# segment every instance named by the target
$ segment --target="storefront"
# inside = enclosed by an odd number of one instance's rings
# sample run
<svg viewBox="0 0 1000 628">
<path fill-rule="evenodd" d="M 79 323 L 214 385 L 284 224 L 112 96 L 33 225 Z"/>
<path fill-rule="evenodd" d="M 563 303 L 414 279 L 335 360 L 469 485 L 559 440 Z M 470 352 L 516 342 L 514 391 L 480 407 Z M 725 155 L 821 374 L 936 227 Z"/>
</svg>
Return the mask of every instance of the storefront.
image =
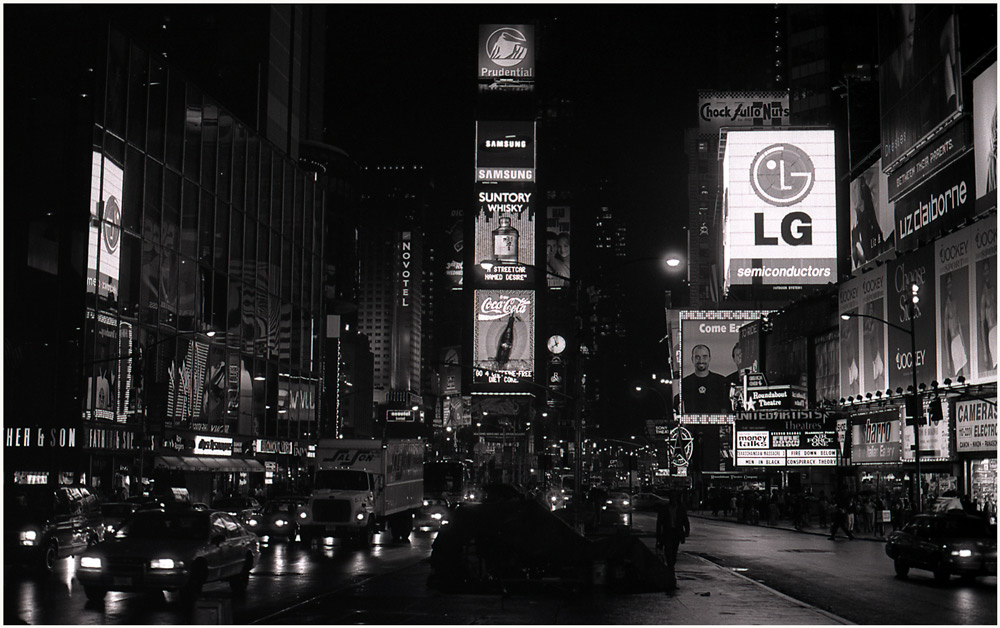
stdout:
<svg viewBox="0 0 1000 628">
<path fill-rule="evenodd" d="M 970 500 L 979 510 L 995 515 L 996 511 L 997 471 L 997 428 L 996 399 L 990 400 L 958 400 L 953 403 L 955 422 L 955 445 L 960 464 L 960 494 Z"/>
<path fill-rule="evenodd" d="M 154 489 L 159 490 L 166 486 L 187 488 L 193 501 L 211 505 L 214 497 L 230 495 L 248 495 L 256 488 L 263 485 L 264 465 L 251 456 L 252 452 L 251 445 L 220 433 L 200 434 L 168 430 L 153 460 Z"/>
</svg>

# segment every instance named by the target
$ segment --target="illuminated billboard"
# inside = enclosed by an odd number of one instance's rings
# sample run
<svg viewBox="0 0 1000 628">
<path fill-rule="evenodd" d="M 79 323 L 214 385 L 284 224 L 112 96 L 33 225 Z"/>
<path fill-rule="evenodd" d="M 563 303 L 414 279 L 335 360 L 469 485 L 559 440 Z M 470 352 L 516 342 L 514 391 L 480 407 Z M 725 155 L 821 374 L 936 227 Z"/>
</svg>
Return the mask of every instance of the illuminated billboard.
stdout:
<svg viewBox="0 0 1000 628">
<path fill-rule="evenodd" d="M 836 281 L 836 183 L 834 134 L 833 130 L 769 131 L 732 130 L 728 133 L 723 164 L 723 248 L 726 291 L 733 285 L 775 286 L 800 286 L 806 284 L 826 284 Z"/>
<path fill-rule="evenodd" d="M 852 271 L 867 266 L 893 252 L 895 239 L 893 204 L 889 201 L 888 190 L 888 176 L 882 171 L 881 158 L 850 183 L 850 220 L 851 236 L 850 240 Z"/>
<path fill-rule="evenodd" d="M 858 464 L 898 463 L 902 456 L 902 433 L 901 406 L 891 406 L 889 407 L 857 411 L 850 419 L 851 463 Z"/>
<path fill-rule="evenodd" d="M 973 127 L 976 180 L 976 212 L 981 213 L 997 207 L 997 157 L 996 148 L 997 126 L 997 62 L 991 65 L 973 81 Z"/>
<path fill-rule="evenodd" d="M 535 179 L 535 123 L 531 121 L 478 121 L 476 127 L 476 149 L 475 182 L 512 182 L 533 183 Z"/>
<path fill-rule="evenodd" d="M 571 208 L 567 206 L 548 206 L 546 210 L 546 231 L 545 235 L 546 255 L 546 282 L 549 288 L 560 289 L 569 286 L 571 276 L 570 257 L 570 222 Z"/>
<path fill-rule="evenodd" d="M 785 91 L 755 91 L 733 92 L 700 91 L 698 101 L 699 133 L 716 135 L 721 127 L 746 126 L 760 127 L 765 126 L 780 126 L 788 124 L 790 115 L 789 102 L 789 92 Z"/>
<path fill-rule="evenodd" d="M 120 254 L 122 214 L 121 203 L 123 187 L 123 169 L 102 156 L 101 152 L 93 152 L 92 159 L 87 287 L 89 292 L 96 292 L 99 296 L 113 301 L 117 301 L 120 273 Z"/>
<path fill-rule="evenodd" d="M 483 80 L 501 78 L 527 80 L 532 80 L 535 76 L 535 48 L 534 29 L 532 25 L 518 24 L 514 25 L 480 25 L 479 30 L 478 79 Z"/>
<path fill-rule="evenodd" d="M 947 125 L 959 115 L 962 109 L 961 70 L 959 62 L 956 21 L 951 6 L 905 4 L 884 6 L 879 9 L 880 43 L 879 87 L 881 120 L 882 167 L 893 171 L 927 137 Z"/>
<path fill-rule="evenodd" d="M 740 327 L 757 320 L 766 312 L 743 310 L 722 310 L 714 311 L 680 310 L 679 315 L 681 365 L 681 386 L 677 400 L 684 422 L 718 422 L 710 418 L 699 418 L 694 415 L 732 414 L 731 387 L 739 381 L 738 376 L 742 368 L 749 366 L 744 361 L 740 347 Z"/>
<path fill-rule="evenodd" d="M 535 317 L 535 300 L 533 290 L 474 290 L 475 312 L 473 326 L 473 384 L 507 385 L 530 381 L 534 379 Z"/>
<path fill-rule="evenodd" d="M 737 466 L 835 466 L 837 462 L 837 437 L 834 429 L 826 429 L 823 421 L 770 420 L 750 421 L 736 420 L 735 425 L 735 453 Z"/>
<path fill-rule="evenodd" d="M 493 285 L 511 287 L 533 282 L 535 273 L 535 242 L 536 226 L 534 185 L 504 184 L 476 186 L 476 214 L 474 224 L 474 265 L 472 269 L 476 285 L 483 286 Z"/>
</svg>

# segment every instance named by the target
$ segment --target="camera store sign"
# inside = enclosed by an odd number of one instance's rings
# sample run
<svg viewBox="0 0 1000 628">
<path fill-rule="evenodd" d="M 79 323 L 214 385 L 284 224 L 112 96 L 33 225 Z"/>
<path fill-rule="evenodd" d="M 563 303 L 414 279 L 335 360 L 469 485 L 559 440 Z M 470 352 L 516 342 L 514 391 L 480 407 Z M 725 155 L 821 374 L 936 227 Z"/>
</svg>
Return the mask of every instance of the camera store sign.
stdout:
<svg viewBox="0 0 1000 628">
<path fill-rule="evenodd" d="M 201 455 L 220 455 L 231 456 L 233 452 L 233 439 L 208 436 L 195 436 L 194 443 L 194 453 Z"/>
<path fill-rule="evenodd" d="M 23 448 L 27 447 L 38 448 L 65 448 L 76 447 L 77 443 L 76 434 L 76 428 L 52 428 L 30 427 L 6 428 L 6 447 L 13 448 Z"/>
<path fill-rule="evenodd" d="M 991 403 L 983 400 L 973 400 L 955 402 L 956 420 L 956 448 L 959 453 L 970 452 L 997 452 L 997 418 L 995 401 Z"/>
</svg>

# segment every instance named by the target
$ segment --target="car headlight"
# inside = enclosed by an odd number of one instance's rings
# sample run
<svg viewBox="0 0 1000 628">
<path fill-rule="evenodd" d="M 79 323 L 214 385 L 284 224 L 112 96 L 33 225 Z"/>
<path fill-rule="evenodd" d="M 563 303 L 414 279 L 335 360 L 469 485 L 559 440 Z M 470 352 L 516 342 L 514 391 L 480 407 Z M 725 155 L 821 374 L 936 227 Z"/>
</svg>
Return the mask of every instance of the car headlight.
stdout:
<svg viewBox="0 0 1000 628">
<path fill-rule="evenodd" d="M 427 499 L 423 500 L 423 506 L 426 507 L 430 505 L 430 503 Z"/>
<path fill-rule="evenodd" d="M 254 527 L 258 525 L 259 523 L 258 519 L 254 517 L 252 517 L 247 521 L 248 525 Z"/>
<path fill-rule="evenodd" d="M 431 514 L 431 518 L 435 520 L 441 520 L 442 518 L 442 514 L 437 512 Z"/>
<path fill-rule="evenodd" d="M 19 535 L 20 539 L 20 544 L 27 546 L 32 546 L 36 544 L 38 540 L 38 531 L 31 529 L 26 530 L 22 530 Z"/>
<path fill-rule="evenodd" d="M 102 569 L 102 562 L 100 558 L 96 557 L 89 556 L 85 556 L 80 558 L 80 567 L 86 569 Z"/>
<path fill-rule="evenodd" d="M 177 567 L 177 563 L 173 559 L 169 558 L 163 558 L 159 559 L 154 559 L 150 561 L 149 565 L 150 569 L 174 569 Z"/>
<path fill-rule="evenodd" d="M 968 558 L 972 556 L 972 551 L 969 549 L 959 549 L 955 550 L 952 550 L 951 553 L 952 556 L 957 556 L 961 558 Z"/>
<path fill-rule="evenodd" d="M 284 519 L 276 519 L 274 523 L 276 527 L 283 527 L 289 523 Z"/>
<path fill-rule="evenodd" d="M 630 502 L 627 500 L 626 499 L 623 503 L 623 506 L 629 506 Z"/>
<path fill-rule="evenodd" d="M 363 512 L 358 512 L 355 516 L 356 520 L 359 521 L 363 521 L 365 517 L 365 513 Z"/>
</svg>

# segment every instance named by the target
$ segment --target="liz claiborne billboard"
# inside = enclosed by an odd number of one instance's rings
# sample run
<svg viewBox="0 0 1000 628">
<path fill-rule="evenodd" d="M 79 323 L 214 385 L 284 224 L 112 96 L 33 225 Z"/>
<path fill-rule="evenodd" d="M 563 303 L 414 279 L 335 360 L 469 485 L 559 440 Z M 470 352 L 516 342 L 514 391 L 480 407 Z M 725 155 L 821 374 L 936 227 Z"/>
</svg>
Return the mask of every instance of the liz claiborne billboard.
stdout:
<svg viewBox="0 0 1000 628">
<path fill-rule="evenodd" d="M 836 184 L 834 132 L 830 130 L 743 131 L 729 130 L 723 163 L 723 196 L 725 290 L 736 285 L 782 287 L 836 282 Z"/>
</svg>

